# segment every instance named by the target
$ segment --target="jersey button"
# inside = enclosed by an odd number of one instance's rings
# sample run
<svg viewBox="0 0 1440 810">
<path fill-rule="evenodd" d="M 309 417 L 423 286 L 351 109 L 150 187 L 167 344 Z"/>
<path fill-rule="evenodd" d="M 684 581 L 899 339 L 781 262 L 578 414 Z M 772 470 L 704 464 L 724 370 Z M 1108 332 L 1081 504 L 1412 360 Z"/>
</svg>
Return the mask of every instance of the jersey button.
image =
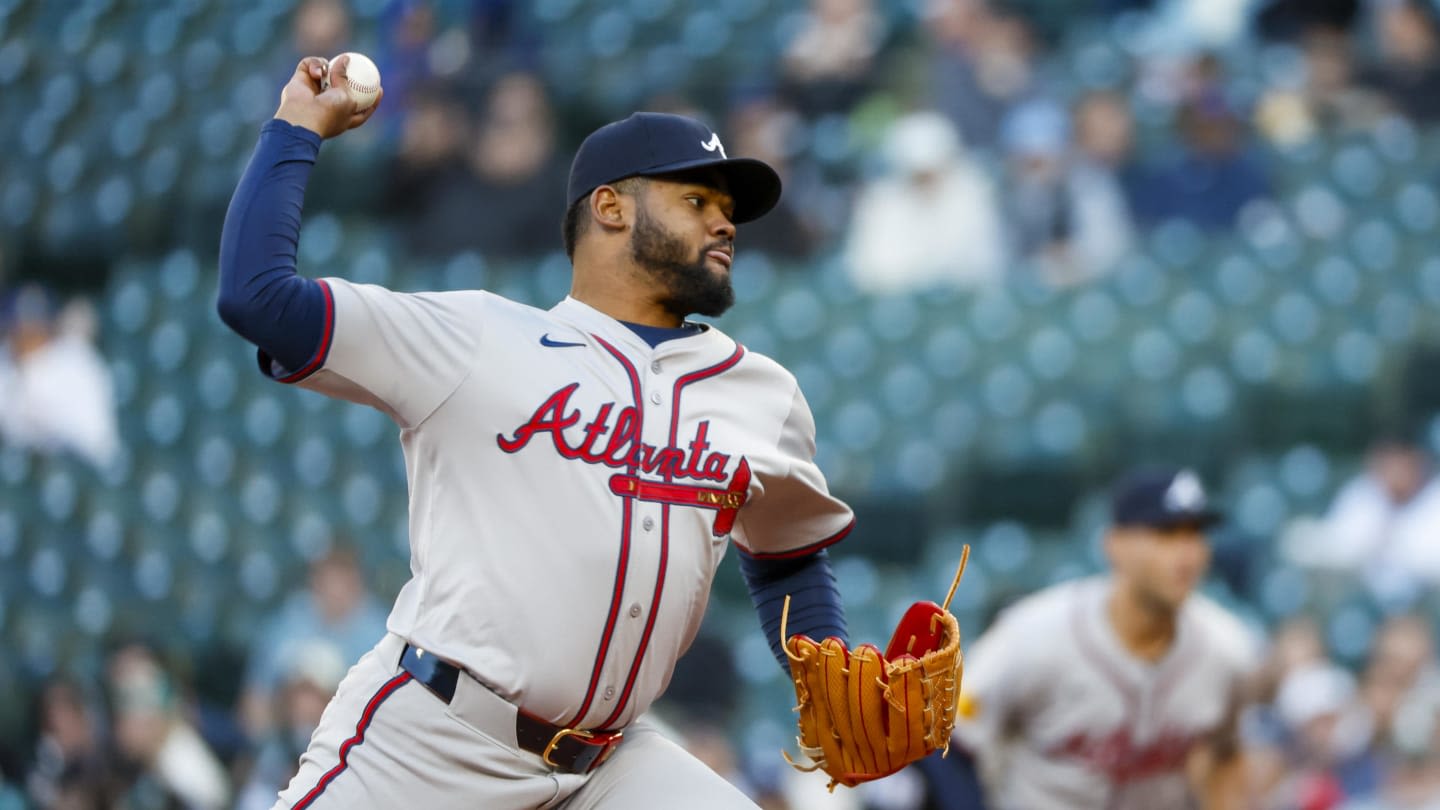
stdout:
<svg viewBox="0 0 1440 810">
<path fill-rule="evenodd" d="M 645 531 L 651 531 L 654 526 L 654 518 L 647 516 L 642 521 L 642 526 Z"/>
<path fill-rule="evenodd" d="M 662 367 L 660 362 L 657 360 L 650 363 L 650 370 L 654 373 L 659 373 Z"/>
<path fill-rule="evenodd" d="M 630 617 L 635 618 L 639 617 L 641 614 L 641 606 L 637 603 L 630 606 L 629 613 Z"/>
<path fill-rule="evenodd" d="M 613 699 L 615 692 L 614 686 L 607 686 L 604 691 L 603 695 L 604 699 L 608 700 Z"/>
<path fill-rule="evenodd" d="M 658 391 L 654 392 L 650 395 L 650 400 L 653 404 L 658 405 L 661 403 L 662 399 L 661 395 Z"/>
</svg>

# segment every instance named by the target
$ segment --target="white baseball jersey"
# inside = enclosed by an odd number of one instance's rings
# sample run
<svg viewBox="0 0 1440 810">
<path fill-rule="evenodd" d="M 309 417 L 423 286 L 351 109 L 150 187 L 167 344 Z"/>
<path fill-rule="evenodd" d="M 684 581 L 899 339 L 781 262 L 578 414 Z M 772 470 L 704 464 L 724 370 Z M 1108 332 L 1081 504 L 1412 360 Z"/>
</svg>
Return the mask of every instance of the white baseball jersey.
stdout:
<svg viewBox="0 0 1440 810">
<path fill-rule="evenodd" d="M 1125 650 L 1105 612 L 1111 580 L 1099 577 L 1055 585 L 1008 608 L 966 653 L 963 687 L 969 716 L 958 722 L 954 739 L 978 761 L 991 807 L 1003 810 L 1155 810 L 1190 807 L 1185 763 L 1196 742 L 1222 724 L 1238 680 L 1258 664 L 1258 640 L 1235 618 L 1201 594 L 1190 597 L 1180 613 L 1176 639 L 1168 653 L 1157 663 L 1144 662 Z"/>
<path fill-rule="evenodd" d="M 375 406 L 397 421 L 407 466 L 412 577 L 398 596 L 387 626 L 412 643 L 459 664 L 510 701 L 555 724 L 604 729 L 626 725 L 662 692 L 703 617 L 714 572 L 731 539 L 759 557 L 799 555 L 841 539 L 853 521 L 850 508 L 831 496 L 814 462 L 814 419 L 792 375 L 712 328 L 652 347 L 623 324 L 572 298 L 546 312 L 482 291 L 407 294 L 326 278 L 332 310 L 328 335 L 312 367 L 284 379 L 342 398 Z"/>
</svg>

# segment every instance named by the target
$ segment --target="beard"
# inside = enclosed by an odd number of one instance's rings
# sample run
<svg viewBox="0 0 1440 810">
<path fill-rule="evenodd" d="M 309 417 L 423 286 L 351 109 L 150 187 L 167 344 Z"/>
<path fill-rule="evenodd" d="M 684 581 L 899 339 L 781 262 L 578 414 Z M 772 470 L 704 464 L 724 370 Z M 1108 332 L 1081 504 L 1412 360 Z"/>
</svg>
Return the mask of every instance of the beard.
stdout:
<svg viewBox="0 0 1440 810">
<path fill-rule="evenodd" d="M 644 206 L 639 206 L 630 245 L 632 258 L 663 290 L 658 302 L 669 313 L 681 318 L 691 314 L 713 317 L 721 315 L 733 305 L 735 296 L 729 273 L 716 274 L 707 264 L 706 252 L 712 248 L 726 246 L 724 242 L 711 243 L 692 253 L 683 239 L 670 232 L 648 214 Z"/>
</svg>

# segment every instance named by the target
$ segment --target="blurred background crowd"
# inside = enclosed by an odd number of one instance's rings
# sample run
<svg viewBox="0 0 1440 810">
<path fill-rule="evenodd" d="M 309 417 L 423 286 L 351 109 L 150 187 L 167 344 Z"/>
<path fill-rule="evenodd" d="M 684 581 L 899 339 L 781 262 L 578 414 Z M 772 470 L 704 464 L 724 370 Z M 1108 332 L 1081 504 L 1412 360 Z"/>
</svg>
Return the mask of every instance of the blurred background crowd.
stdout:
<svg viewBox="0 0 1440 810">
<path fill-rule="evenodd" d="M 1227 511 L 1206 591 L 1250 622 L 1270 651 L 1241 735 L 1261 769 L 1256 808 L 1440 808 L 1440 677 L 1435 646 L 1440 584 L 1440 268 L 1440 5 L 1429 0 L 716 0 L 703 6 L 674 0 L 154 0 L 0 0 L 0 731 L 0 807 L 268 807 L 345 668 L 380 635 L 390 599 L 408 574 L 403 465 L 393 426 L 381 414 L 268 383 L 213 313 L 215 263 L 222 213 L 257 132 L 299 56 L 365 51 L 381 66 L 386 99 L 370 125 L 326 146 L 308 194 L 300 271 L 416 289 L 482 287 L 547 308 L 569 289 L 559 230 L 567 161 L 584 133 L 637 109 L 685 112 L 713 123 L 731 155 L 762 157 L 780 170 L 787 192 L 774 214 L 740 231 L 735 278 L 739 303 L 718 325 L 795 371 L 817 416 L 820 466 L 859 515 L 857 531 L 833 552 L 855 639 L 881 640 L 911 599 L 942 596 L 963 543 L 976 551 L 953 608 L 972 639 L 1004 605 L 1049 583 L 1100 571 L 1106 484 L 1136 462 L 1168 462 L 1198 469 Z M 791 688 L 770 654 L 733 563 L 724 564 L 703 632 L 659 711 L 690 746 L 769 807 L 946 808 L 911 772 L 834 797 L 784 767 L 778 750 L 792 745 Z"/>
</svg>

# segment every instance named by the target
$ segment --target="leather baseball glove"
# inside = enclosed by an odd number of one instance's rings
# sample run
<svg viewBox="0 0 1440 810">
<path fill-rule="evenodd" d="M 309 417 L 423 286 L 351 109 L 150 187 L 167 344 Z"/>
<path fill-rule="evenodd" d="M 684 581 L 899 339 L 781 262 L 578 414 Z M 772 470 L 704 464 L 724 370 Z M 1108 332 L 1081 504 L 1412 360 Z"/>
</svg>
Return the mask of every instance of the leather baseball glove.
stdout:
<svg viewBox="0 0 1440 810">
<path fill-rule="evenodd" d="M 786 636 L 787 600 L 781 626 L 798 701 L 798 747 L 811 764 L 797 763 L 785 752 L 785 759 L 800 771 L 824 770 L 831 778 L 830 791 L 838 784 L 849 787 L 886 776 L 938 749 L 948 752 L 950 736 L 955 723 L 963 669 L 958 622 L 947 609 L 968 561 L 969 547 L 965 545 L 956 575 L 943 605 L 927 601 L 915 602 L 901 619 L 884 653 L 872 644 L 862 644 L 851 651 L 835 636 L 818 642 L 805 635 Z"/>
</svg>

